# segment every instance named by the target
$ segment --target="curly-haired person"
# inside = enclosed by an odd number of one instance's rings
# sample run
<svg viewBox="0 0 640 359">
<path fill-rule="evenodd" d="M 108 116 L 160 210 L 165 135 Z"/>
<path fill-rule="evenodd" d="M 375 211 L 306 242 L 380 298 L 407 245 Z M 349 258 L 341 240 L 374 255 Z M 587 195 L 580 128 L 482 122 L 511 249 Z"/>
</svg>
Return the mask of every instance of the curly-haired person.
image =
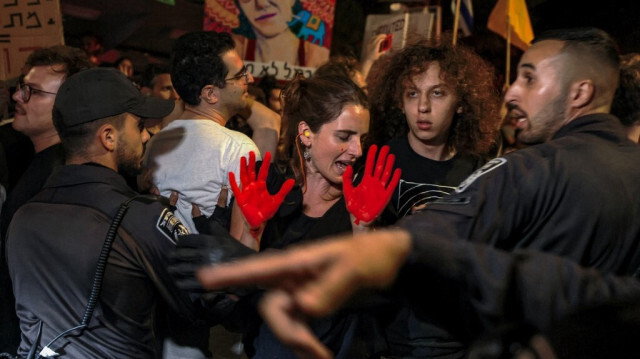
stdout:
<svg viewBox="0 0 640 359">
<path fill-rule="evenodd" d="M 380 59 L 368 77 L 371 108 L 371 121 L 370 142 L 390 145 L 390 153 L 396 154 L 396 165 L 402 169 L 401 180 L 382 219 L 383 224 L 390 224 L 449 194 L 467 177 L 485 163 L 487 153 L 494 142 L 499 120 L 499 101 L 498 92 L 494 85 L 492 68 L 470 50 L 459 45 L 454 48 L 445 39 L 441 45 L 433 45 L 423 42 L 408 46 L 388 57 Z M 460 350 L 455 342 L 447 343 L 453 347 L 440 347 L 433 335 L 433 325 L 422 321 L 411 308 L 399 304 L 380 317 L 386 330 L 389 355 L 393 357 L 443 355 Z"/>
<path fill-rule="evenodd" d="M 628 138 L 637 143 L 640 143 L 640 54 L 634 53 L 621 56 L 620 81 L 614 97 L 611 109 L 611 113 L 618 117 L 628 133 Z"/>
<path fill-rule="evenodd" d="M 371 115 L 371 141 L 380 144 L 388 144 L 397 158 L 397 164 L 402 170 L 402 179 L 391 201 L 396 213 L 386 218 L 386 222 L 392 222 L 414 212 L 428 203 L 438 199 L 453 191 L 464 179 L 485 162 L 485 155 L 494 142 L 499 116 L 499 95 L 493 84 L 493 70 L 480 57 L 465 47 L 445 44 L 433 45 L 423 42 L 408 46 L 391 56 L 381 59 L 369 77 L 370 100 L 372 104 Z"/>
</svg>

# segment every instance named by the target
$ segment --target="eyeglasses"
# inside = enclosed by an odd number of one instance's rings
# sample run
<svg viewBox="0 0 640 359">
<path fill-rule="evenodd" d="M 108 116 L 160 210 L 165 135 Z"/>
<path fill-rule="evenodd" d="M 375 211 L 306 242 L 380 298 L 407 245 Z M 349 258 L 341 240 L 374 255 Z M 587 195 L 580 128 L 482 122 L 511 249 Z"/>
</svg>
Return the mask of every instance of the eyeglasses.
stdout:
<svg viewBox="0 0 640 359">
<path fill-rule="evenodd" d="M 17 85 L 17 91 L 20 91 L 23 103 L 27 103 L 30 99 L 33 93 L 34 94 L 40 94 L 38 93 L 46 94 L 55 95 L 58 93 L 50 92 L 34 88 L 29 85 L 24 83 L 25 82 L 19 82 Z"/>
<path fill-rule="evenodd" d="M 234 81 L 244 77 L 245 81 L 245 83 L 248 83 L 249 82 L 248 78 L 249 74 L 248 74 L 246 66 L 243 66 L 239 73 L 236 75 L 232 77 L 225 79 L 225 81 Z"/>
</svg>

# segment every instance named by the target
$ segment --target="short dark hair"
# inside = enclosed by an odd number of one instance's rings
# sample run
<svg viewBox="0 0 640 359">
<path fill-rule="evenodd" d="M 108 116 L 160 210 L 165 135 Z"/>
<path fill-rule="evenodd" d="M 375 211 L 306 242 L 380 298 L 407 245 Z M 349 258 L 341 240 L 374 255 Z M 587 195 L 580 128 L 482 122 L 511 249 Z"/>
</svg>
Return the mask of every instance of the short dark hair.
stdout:
<svg viewBox="0 0 640 359">
<path fill-rule="evenodd" d="M 80 71 L 95 67 L 84 51 L 78 48 L 66 46 L 58 45 L 56 46 L 48 47 L 39 49 L 30 54 L 26 61 L 26 65 L 29 67 L 39 66 L 64 65 L 64 69 L 59 70 L 55 69 L 53 70 L 57 72 L 63 73 L 66 78 Z"/>
<path fill-rule="evenodd" d="M 602 62 L 614 68 L 619 68 L 620 64 L 619 52 L 616 42 L 609 34 L 602 30 L 594 27 L 581 27 L 575 28 L 547 30 L 534 38 L 531 44 L 546 40 L 556 40 L 565 42 L 564 50 L 569 51 L 577 51 L 582 55 L 586 55 L 598 59 Z"/>
<path fill-rule="evenodd" d="M 126 118 L 125 113 L 73 126 L 66 126 L 62 118 L 62 114 L 54 107 L 52 114 L 53 119 L 53 123 L 59 135 L 66 159 L 83 153 L 93 141 L 93 137 L 99 127 L 107 123 L 111 123 L 118 129 L 122 129 Z"/>
<path fill-rule="evenodd" d="M 337 56 L 331 57 L 329 61 L 316 69 L 313 76 L 341 76 L 349 78 L 353 77 L 356 71 L 358 71 L 358 63 L 357 58 L 340 55 L 342 56 Z"/>
<path fill-rule="evenodd" d="M 166 65 L 162 64 L 148 64 L 145 68 L 141 80 L 141 86 L 152 88 L 155 83 L 155 76 L 162 74 L 170 74 L 171 72 L 170 67 Z"/>
<path fill-rule="evenodd" d="M 640 54 L 633 53 L 622 56 L 619 84 L 614 97 L 611 109 L 611 113 L 615 115 L 619 118 L 623 125 L 630 126 L 640 121 Z"/>
<path fill-rule="evenodd" d="M 550 30 L 544 32 L 535 38 L 531 43 L 535 43 L 545 40 L 556 40 L 564 42 L 562 52 L 571 56 L 571 62 L 566 64 L 562 71 L 570 82 L 576 73 L 581 76 L 588 75 L 593 80 L 598 96 L 598 104 L 610 106 L 618 83 L 620 67 L 620 59 L 617 45 L 614 39 L 605 31 L 592 27 L 575 28 Z"/>
<path fill-rule="evenodd" d="M 299 155 L 295 148 L 297 139 L 298 124 L 303 121 L 308 124 L 311 131 L 316 132 L 325 124 L 335 120 L 341 113 L 344 107 L 350 104 L 359 105 L 368 110 L 369 104 L 366 95 L 355 83 L 348 78 L 340 77 L 314 77 L 306 79 L 299 73 L 283 90 L 281 95 L 284 99 L 283 112 L 283 128 L 287 129 L 283 154 L 284 159 L 293 168 L 298 183 L 302 183 Z"/>
<path fill-rule="evenodd" d="M 199 31 L 186 34 L 180 37 L 175 43 L 171 71 L 171 78 L 174 87 L 185 103 L 192 105 L 198 105 L 201 101 L 199 94 L 203 87 L 211 84 L 219 88 L 225 88 L 225 79 L 229 71 L 222 59 L 223 54 L 235 48 L 234 43 L 229 33 L 223 33 Z"/>
</svg>

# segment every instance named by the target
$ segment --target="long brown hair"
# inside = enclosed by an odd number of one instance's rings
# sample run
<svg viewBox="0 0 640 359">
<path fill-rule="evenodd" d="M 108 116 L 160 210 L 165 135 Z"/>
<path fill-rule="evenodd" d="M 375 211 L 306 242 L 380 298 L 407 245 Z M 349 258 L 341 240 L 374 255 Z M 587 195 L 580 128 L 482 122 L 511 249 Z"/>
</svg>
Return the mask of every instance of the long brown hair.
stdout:
<svg viewBox="0 0 640 359">
<path fill-rule="evenodd" d="M 299 73 L 283 90 L 281 95 L 283 102 L 283 123 L 286 128 L 286 135 L 284 139 L 284 148 L 280 158 L 293 169 L 297 184 L 304 185 L 304 169 L 301 161 L 299 149 L 304 147 L 300 141 L 298 134 L 298 126 L 301 121 L 305 122 L 313 132 L 317 132 L 321 126 L 334 120 L 339 116 L 345 106 L 351 104 L 361 106 L 367 110 L 369 106 L 366 94 L 354 83 L 348 78 L 336 76 L 317 76 L 307 79 Z"/>
</svg>

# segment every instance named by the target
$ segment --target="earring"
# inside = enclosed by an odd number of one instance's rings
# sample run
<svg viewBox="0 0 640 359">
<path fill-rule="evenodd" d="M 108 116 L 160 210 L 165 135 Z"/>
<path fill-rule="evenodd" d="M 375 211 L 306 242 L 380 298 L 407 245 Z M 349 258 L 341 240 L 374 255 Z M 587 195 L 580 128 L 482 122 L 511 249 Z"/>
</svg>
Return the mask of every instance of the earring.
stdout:
<svg viewBox="0 0 640 359">
<path fill-rule="evenodd" d="M 306 161 L 310 160 L 310 155 L 308 147 L 307 146 L 303 152 L 303 156 Z"/>
</svg>

